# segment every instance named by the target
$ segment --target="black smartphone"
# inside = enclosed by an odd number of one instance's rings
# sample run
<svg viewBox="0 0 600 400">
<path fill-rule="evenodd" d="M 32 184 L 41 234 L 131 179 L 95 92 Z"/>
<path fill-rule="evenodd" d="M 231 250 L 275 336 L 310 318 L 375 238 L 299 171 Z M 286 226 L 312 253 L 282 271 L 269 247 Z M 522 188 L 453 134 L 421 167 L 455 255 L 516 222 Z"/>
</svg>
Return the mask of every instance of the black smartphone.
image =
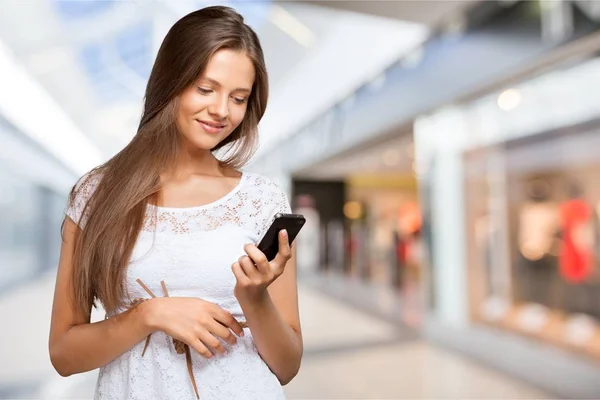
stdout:
<svg viewBox="0 0 600 400">
<path fill-rule="evenodd" d="M 289 214 L 277 213 L 271 225 L 263 237 L 258 246 L 258 249 L 264 253 L 269 261 L 274 260 L 279 248 L 279 232 L 284 229 L 287 231 L 290 246 L 306 221 L 304 216 L 299 214 Z"/>
</svg>

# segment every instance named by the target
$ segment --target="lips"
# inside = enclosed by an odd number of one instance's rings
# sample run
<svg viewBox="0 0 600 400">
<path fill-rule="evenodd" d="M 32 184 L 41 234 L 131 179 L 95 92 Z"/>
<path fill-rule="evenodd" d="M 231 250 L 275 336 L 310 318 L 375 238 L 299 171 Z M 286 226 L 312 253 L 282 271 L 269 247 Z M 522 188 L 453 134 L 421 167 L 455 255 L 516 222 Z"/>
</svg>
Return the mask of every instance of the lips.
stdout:
<svg viewBox="0 0 600 400">
<path fill-rule="evenodd" d="M 203 128 L 206 132 L 214 134 L 220 133 L 225 127 L 226 125 L 222 123 L 216 123 L 214 122 L 197 120 L 197 121 Z"/>
</svg>

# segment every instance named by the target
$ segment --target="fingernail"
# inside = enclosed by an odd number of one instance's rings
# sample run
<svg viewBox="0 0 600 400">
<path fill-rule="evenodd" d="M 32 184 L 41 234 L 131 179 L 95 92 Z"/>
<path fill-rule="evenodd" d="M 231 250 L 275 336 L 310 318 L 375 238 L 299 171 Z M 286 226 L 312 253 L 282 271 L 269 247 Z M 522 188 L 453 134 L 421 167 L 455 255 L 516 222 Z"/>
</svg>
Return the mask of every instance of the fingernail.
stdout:
<svg viewBox="0 0 600 400">
<path fill-rule="evenodd" d="M 284 228 L 284 230 L 282 230 L 282 235 L 283 237 L 287 237 L 287 232 Z"/>
</svg>

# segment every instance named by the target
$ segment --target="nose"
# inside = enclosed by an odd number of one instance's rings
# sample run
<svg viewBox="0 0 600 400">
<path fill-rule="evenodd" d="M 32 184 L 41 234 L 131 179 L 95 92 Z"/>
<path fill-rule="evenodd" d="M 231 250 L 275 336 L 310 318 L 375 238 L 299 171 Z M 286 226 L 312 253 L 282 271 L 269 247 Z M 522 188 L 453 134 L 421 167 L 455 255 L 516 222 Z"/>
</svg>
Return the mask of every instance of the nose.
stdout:
<svg viewBox="0 0 600 400">
<path fill-rule="evenodd" d="M 215 96 L 214 101 L 209 105 L 208 110 L 212 117 L 220 120 L 224 119 L 228 117 L 229 110 L 228 97 L 226 96 Z"/>
</svg>

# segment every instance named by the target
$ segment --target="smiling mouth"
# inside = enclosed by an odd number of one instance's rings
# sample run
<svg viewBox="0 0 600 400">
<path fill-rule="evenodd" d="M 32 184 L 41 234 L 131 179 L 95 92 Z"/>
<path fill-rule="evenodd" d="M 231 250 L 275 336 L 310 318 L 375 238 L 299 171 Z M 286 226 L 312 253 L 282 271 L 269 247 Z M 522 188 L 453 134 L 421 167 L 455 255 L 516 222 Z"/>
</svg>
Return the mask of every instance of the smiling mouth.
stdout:
<svg viewBox="0 0 600 400">
<path fill-rule="evenodd" d="M 214 134 L 222 132 L 223 130 L 226 126 L 225 124 L 215 123 L 198 120 L 196 120 L 203 128 L 206 132 Z"/>
</svg>

